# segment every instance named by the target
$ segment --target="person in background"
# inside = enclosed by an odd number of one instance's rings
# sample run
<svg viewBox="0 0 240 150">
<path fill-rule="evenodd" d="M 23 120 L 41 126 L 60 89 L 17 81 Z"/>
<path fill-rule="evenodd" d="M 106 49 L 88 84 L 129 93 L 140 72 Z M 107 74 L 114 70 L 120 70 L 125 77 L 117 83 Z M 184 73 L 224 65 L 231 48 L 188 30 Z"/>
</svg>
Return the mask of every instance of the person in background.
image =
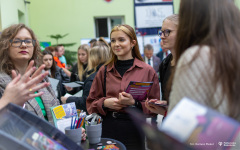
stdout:
<svg viewBox="0 0 240 150">
<path fill-rule="evenodd" d="M 59 58 L 63 55 L 61 46 L 56 46 L 55 48 L 55 52 L 54 61 L 55 61 L 57 66 L 61 68 L 65 68 L 66 67 L 65 64 L 60 61 Z"/>
<path fill-rule="evenodd" d="M 68 97 L 62 97 L 61 99 L 63 103 L 66 103 L 75 102 L 77 109 L 79 109 L 83 110 L 87 112 L 86 105 L 86 100 L 89 94 L 89 93 L 93 80 L 101 66 L 107 61 L 108 61 L 111 55 L 110 54 L 110 48 L 104 45 L 99 45 L 101 46 L 95 46 L 92 48 L 90 50 L 88 62 L 88 65 L 86 75 L 87 78 L 84 83 L 83 88 L 83 93 L 82 97 L 77 97 L 73 96 L 66 98 Z"/>
<path fill-rule="evenodd" d="M 98 40 L 94 39 L 91 39 L 89 42 L 91 49 L 93 46 L 93 44 Z"/>
<path fill-rule="evenodd" d="M 89 44 L 82 44 L 84 45 L 80 45 L 78 49 L 78 60 L 76 65 L 74 65 L 71 75 L 71 82 L 76 81 L 83 81 L 87 78 L 84 76 L 83 75 L 86 70 L 88 64 L 88 60 L 90 48 L 88 45 Z"/>
<path fill-rule="evenodd" d="M 93 47 L 96 46 L 103 45 L 108 47 L 109 49 L 110 47 L 107 41 L 102 37 L 101 36 L 98 40 L 93 43 Z"/>
<path fill-rule="evenodd" d="M 79 81 L 85 82 L 84 81 L 86 80 L 86 76 L 83 74 L 87 71 L 86 70 L 88 64 L 88 60 L 90 47 L 89 48 L 88 44 L 82 44 L 84 45 L 80 45 L 78 49 L 78 57 L 77 64 L 74 65 L 71 73 L 69 70 L 69 73 L 66 75 L 70 76 L 70 82 Z M 78 88 L 80 87 L 73 88 L 65 86 L 69 94 L 74 94 L 82 90 L 82 87 Z"/>
<path fill-rule="evenodd" d="M 44 49 L 47 50 L 51 52 L 54 57 L 55 55 L 55 47 L 51 46 L 47 47 Z"/>
<path fill-rule="evenodd" d="M 162 48 L 164 49 L 168 49 L 172 52 L 161 62 L 159 69 L 159 73 L 161 86 L 161 92 L 162 96 L 161 100 L 163 101 L 159 101 L 157 102 L 166 104 L 169 100 L 169 96 L 170 90 L 171 85 L 169 85 L 169 79 L 175 66 L 175 58 L 176 56 L 175 47 L 174 47 L 177 35 L 177 31 L 179 22 L 179 17 L 176 13 L 165 18 L 163 21 L 162 27 L 161 31 L 158 32 L 160 33 L 159 36 L 160 36 L 162 40 L 160 41 L 163 43 Z M 159 106 L 149 103 L 149 101 L 146 102 L 146 107 L 152 112 L 164 115 L 165 117 L 166 115 L 166 110 L 168 110 L 164 107 Z M 155 101 L 151 100 L 150 102 L 156 102 L 156 99 Z"/>
<path fill-rule="evenodd" d="M 23 24 L 14 24 L 3 30 L 0 37 L 0 92 L 2 96 L 6 88 L 7 84 L 12 81 L 11 72 L 13 69 L 18 74 L 22 75 L 28 70 L 28 66 L 39 66 L 42 60 L 41 56 L 42 58 L 39 42 L 38 42 L 34 33 L 30 28 Z M 53 120 L 52 115 L 50 111 L 50 107 L 59 105 L 59 101 L 56 97 L 53 90 L 50 86 L 38 90 L 38 92 L 43 92 L 44 94 L 38 97 L 32 98 L 34 97 L 29 97 L 28 101 L 25 104 L 24 110 L 25 109 L 38 116 L 49 121 L 49 122 L 53 124 Z M 39 86 L 36 85 L 30 88 L 29 87 L 29 92 L 33 94 L 36 91 L 34 87 Z M 48 82 L 47 77 L 42 80 L 44 82 Z M 46 67 L 43 64 L 41 67 L 42 68 Z"/>
<path fill-rule="evenodd" d="M 177 61 L 176 70 L 173 79 L 172 90 L 170 96 L 169 112 L 173 109 L 183 97 L 187 97 L 201 104 L 205 105 L 214 109 L 221 113 L 226 115 L 240 122 L 240 91 L 239 93 L 240 85 L 240 36 L 240 13 L 239 8 L 237 8 L 233 0 L 181 0 L 179 15 L 180 17 L 175 48 L 176 50 L 176 63 Z"/>
<path fill-rule="evenodd" d="M 142 55 L 143 59 L 144 59 L 145 63 L 149 64 L 152 68 L 153 67 L 157 74 L 158 72 L 159 74 L 159 66 L 161 62 L 161 60 L 157 57 L 153 55 L 153 46 L 150 44 L 146 44 L 144 47 L 144 55 Z M 151 121 L 152 125 L 155 125 L 156 127 L 157 123 L 157 116 L 153 116 L 152 118 L 151 116 Z"/>
<path fill-rule="evenodd" d="M 49 72 L 48 78 L 49 77 L 50 77 L 58 80 L 59 82 L 57 86 L 57 91 L 54 92 L 57 92 L 56 95 L 59 100 L 60 100 L 61 96 L 65 95 L 66 94 L 66 90 L 63 85 L 62 83 L 66 83 L 69 82 L 69 78 L 64 72 L 62 69 L 55 65 L 53 58 L 53 56 L 51 52 L 47 50 L 43 50 L 45 51 L 42 51 L 43 59 L 42 57 L 43 63 L 44 65 L 45 63 L 45 67 L 44 70 Z M 60 102 L 61 104 L 61 101 Z"/>
<path fill-rule="evenodd" d="M 161 60 L 157 57 L 153 55 L 153 46 L 150 44 L 148 44 L 144 46 L 144 53 L 143 58 L 145 62 L 146 63 L 150 65 L 152 67 L 153 67 L 157 74 L 159 71 L 159 67 Z"/>
<path fill-rule="evenodd" d="M 102 128 L 102 137 L 108 138 L 112 138 L 121 141 L 125 145 L 127 149 L 139 149 L 137 150 L 145 149 L 145 143 L 144 139 L 139 133 L 128 113 L 126 113 L 125 108 L 128 107 L 134 107 L 138 109 L 146 114 L 150 114 L 150 111 L 145 108 L 144 101 L 138 101 L 134 100 L 131 94 L 124 92 L 126 89 L 130 81 L 149 82 L 153 82 L 152 87 L 147 96 L 148 99 L 160 99 L 160 89 L 159 84 L 158 77 L 154 69 L 150 66 L 145 63 L 142 58 L 140 53 L 136 35 L 134 30 L 131 26 L 127 25 L 118 25 L 113 28 L 110 34 L 111 44 L 111 49 L 113 54 L 110 60 L 103 66 L 99 70 L 93 81 L 90 91 L 89 95 L 86 102 L 87 110 L 89 114 L 96 113 L 100 113 L 103 117 Z"/>
<path fill-rule="evenodd" d="M 62 44 L 58 45 L 59 47 L 59 53 L 62 53 L 60 54 L 61 56 L 60 55 L 59 59 L 61 62 L 61 63 L 65 64 L 66 69 L 67 67 L 67 61 L 64 55 L 65 53 L 65 49 L 63 45 Z"/>
</svg>

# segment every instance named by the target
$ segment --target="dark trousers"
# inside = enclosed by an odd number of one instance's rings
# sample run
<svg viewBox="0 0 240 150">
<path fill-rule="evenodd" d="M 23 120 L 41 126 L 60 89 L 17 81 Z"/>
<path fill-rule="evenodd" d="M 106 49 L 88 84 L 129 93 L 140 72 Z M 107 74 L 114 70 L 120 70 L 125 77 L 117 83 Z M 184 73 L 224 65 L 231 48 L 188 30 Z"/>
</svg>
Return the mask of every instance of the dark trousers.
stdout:
<svg viewBox="0 0 240 150">
<path fill-rule="evenodd" d="M 108 112 L 106 116 L 104 118 L 103 116 L 102 131 L 102 137 L 105 138 L 111 138 L 117 140 L 121 142 L 126 146 L 127 150 L 143 150 L 145 149 L 145 145 L 144 136 L 139 133 L 139 131 L 136 126 L 131 119 L 128 114 L 124 113 L 118 114 L 120 113 L 114 114 L 112 113 L 114 112 Z"/>
</svg>

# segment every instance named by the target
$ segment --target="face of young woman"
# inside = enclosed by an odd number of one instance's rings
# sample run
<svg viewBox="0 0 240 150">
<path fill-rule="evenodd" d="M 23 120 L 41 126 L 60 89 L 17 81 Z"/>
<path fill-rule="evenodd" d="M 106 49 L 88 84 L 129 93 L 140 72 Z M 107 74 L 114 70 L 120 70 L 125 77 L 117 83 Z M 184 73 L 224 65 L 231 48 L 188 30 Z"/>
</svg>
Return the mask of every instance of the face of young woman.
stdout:
<svg viewBox="0 0 240 150">
<path fill-rule="evenodd" d="M 9 48 L 9 55 L 13 63 L 23 62 L 27 62 L 32 58 L 34 49 L 34 46 L 30 43 L 32 39 L 31 35 L 27 29 L 23 28 L 24 29 L 19 30 L 17 34 L 12 41 L 11 46 Z M 21 46 L 19 46 L 20 40 L 28 40 L 26 41 L 21 43 Z"/>
<path fill-rule="evenodd" d="M 51 55 L 49 54 L 47 54 L 43 56 L 43 62 L 45 65 L 45 69 L 47 70 L 51 68 L 53 64 L 53 59 Z"/>
<path fill-rule="evenodd" d="M 161 30 L 166 32 L 167 31 L 170 33 L 169 34 L 170 35 L 166 36 L 162 33 L 161 37 L 162 41 L 162 45 L 163 47 L 161 48 L 165 49 L 172 50 L 174 47 L 176 36 L 177 30 L 177 26 L 171 21 L 167 19 L 163 22 L 162 28 Z M 169 33 L 167 33 L 165 33 L 167 34 Z"/>
<path fill-rule="evenodd" d="M 134 41 L 131 41 L 129 37 L 122 31 L 115 31 L 111 33 L 111 47 L 113 51 L 113 53 L 117 56 L 119 60 L 128 60 L 133 58 L 132 55 L 132 48 L 134 45 Z"/>
<path fill-rule="evenodd" d="M 80 61 L 84 64 L 86 64 L 88 60 L 88 56 L 86 51 L 81 49 L 79 49 L 78 52 L 78 56 Z"/>
</svg>

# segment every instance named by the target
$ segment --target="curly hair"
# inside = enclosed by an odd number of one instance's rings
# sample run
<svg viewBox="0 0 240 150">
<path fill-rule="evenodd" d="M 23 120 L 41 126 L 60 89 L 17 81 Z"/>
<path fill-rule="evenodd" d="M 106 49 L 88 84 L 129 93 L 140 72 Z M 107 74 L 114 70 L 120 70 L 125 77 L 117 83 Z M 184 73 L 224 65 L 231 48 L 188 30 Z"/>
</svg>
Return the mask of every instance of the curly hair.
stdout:
<svg viewBox="0 0 240 150">
<path fill-rule="evenodd" d="M 9 49 L 11 45 L 10 42 L 10 40 L 14 39 L 14 38 L 20 30 L 24 28 L 29 31 L 30 34 L 33 40 L 37 41 L 36 42 L 34 46 L 33 56 L 32 57 L 29 61 L 34 60 L 35 66 L 39 66 L 41 63 L 41 58 L 42 56 L 39 43 L 33 31 L 28 27 L 24 24 L 14 24 L 3 30 L 0 37 L 0 72 L 4 72 L 8 74 L 9 75 L 11 74 L 11 70 L 16 70 L 18 71 L 11 60 L 9 54 Z"/>
</svg>

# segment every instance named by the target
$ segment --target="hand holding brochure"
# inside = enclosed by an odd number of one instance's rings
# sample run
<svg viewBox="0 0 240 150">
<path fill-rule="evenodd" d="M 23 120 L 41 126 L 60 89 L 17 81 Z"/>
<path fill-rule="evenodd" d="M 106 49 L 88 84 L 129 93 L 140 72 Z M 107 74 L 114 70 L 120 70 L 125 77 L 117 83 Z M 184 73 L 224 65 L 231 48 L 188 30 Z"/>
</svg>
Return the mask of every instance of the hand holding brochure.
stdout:
<svg viewBox="0 0 240 150">
<path fill-rule="evenodd" d="M 125 92 L 131 94 L 134 99 L 140 101 L 141 101 L 145 100 L 148 93 L 152 86 L 153 82 L 140 82 L 130 81 L 130 82 Z"/>
<path fill-rule="evenodd" d="M 240 123 L 212 109 L 198 103 L 187 98 L 183 98 L 174 108 L 167 116 L 164 121 L 160 128 L 162 131 L 182 142 L 196 149 L 203 149 L 201 150 L 210 149 L 235 149 L 240 149 L 240 142 L 239 144 L 240 136 Z"/>
</svg>

